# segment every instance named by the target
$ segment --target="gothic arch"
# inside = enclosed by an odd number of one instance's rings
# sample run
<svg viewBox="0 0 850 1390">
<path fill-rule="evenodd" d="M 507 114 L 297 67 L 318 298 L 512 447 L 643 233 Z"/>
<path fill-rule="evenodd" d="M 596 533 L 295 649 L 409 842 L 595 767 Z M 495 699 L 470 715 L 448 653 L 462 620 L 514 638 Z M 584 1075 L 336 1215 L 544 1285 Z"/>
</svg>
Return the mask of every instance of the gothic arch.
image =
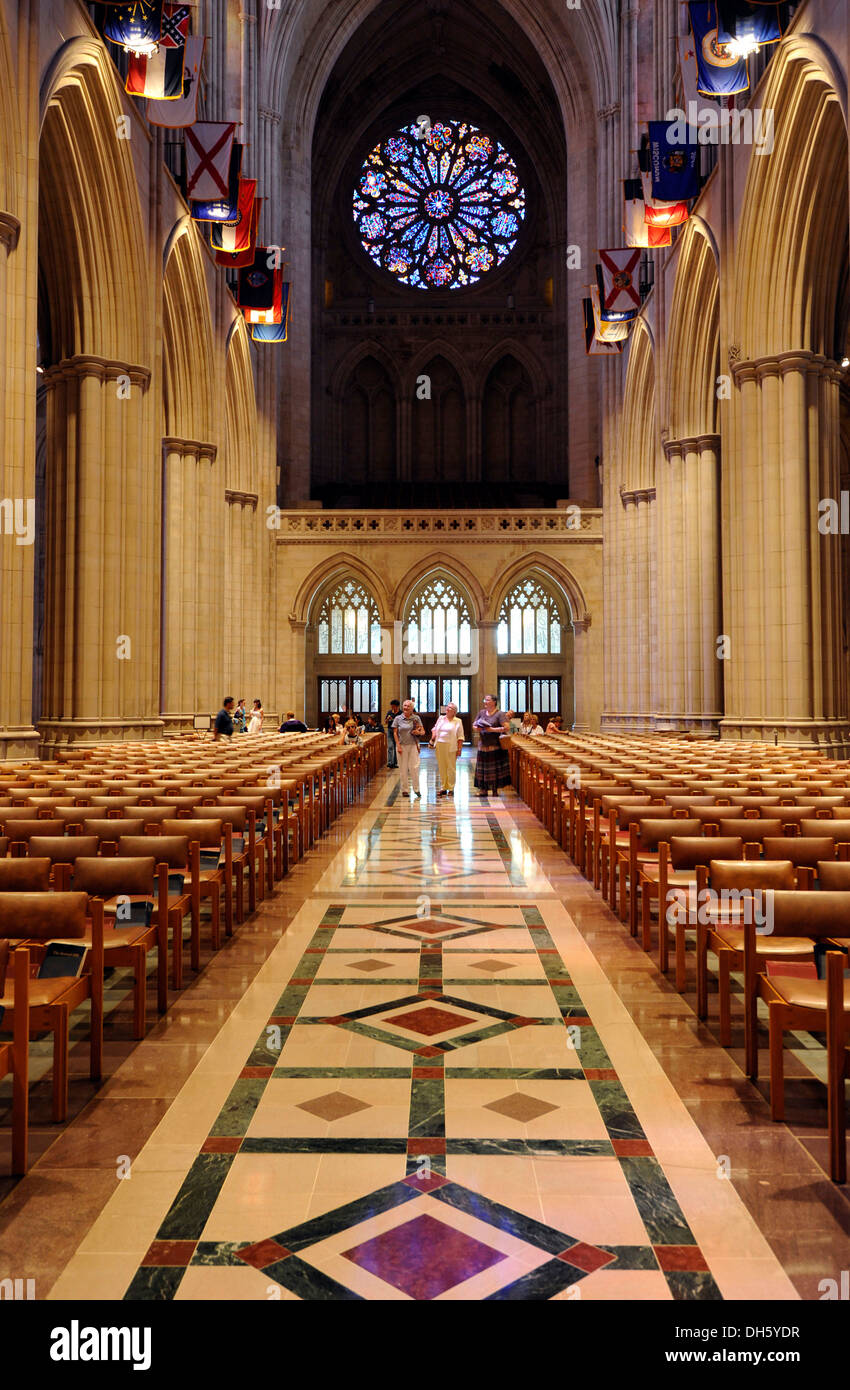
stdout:
<svg viewBox="0 0 850 1390">
<path fill-rule="evenodd" d="M 826 63 L 823 45 L 796 41 L 783 44 L 768 70 L 760 105 L 774 112 L 774 148 L 768 158 L 751 152 L 736 251 L 734 302 L 737 310 L 735 340 L 745 361 L 801 347 L 832 359 L 836 351 L 836 300 L 847 251 L 847 159 L 846 88 L 836 85 L 831 63 Z M 824 195 L 827 188 L 834 189 L 833 197 Z"/>
<path fill-rule="evenodd" d="M 581 584 L 571 570 L 551 556 L 536 551 L 527 553 L 512 563 L 501 573 L 498 586 L 491 595 L 486 615 L 488 620 L 497 621 L 503 601 L 515 584 L 528 573 L 533 573 L 546 585 L 554 588 L 563 598 L 567 612 L 573 621 L 591 617 Z"/>
<path fill-rule="evenodd" d="M 521 342 L 513 337 L 507 337 L 487 351 L 477 364 L 475 385 L 477 394 L 481 395 L 491 371 L 497 365 L 501 358 L 510 355 L 516 359 L 528 374 L 537 400 L 542 400 L 550 387 L 545 371 L 536 356 Z"/>
<path fill-rule="evenodd" d="M 467 403 L 475 397 L 475 379 L 468 365 L 455 347 L 443 338 L 436 338 L 421 348 L 411 360 L 406 370 L 403 385 L 406 398 L 414 401 L 417 380 L 425 371 L 430 361 L 438 357 L 443 357 L 455 370 L 463 387 L 465 399 Z"/>
<path fill-rule="evenodd" d="M 164 434 L 190 440 L 207 441 L 215 438 L 216 404 L 213 341 L 210 306 L 201 248 L 197 232 L 183 224 L 172 244 L 163 279 Z"/>
<path fill-rule="evenodd" d="M 369 357 L 375 358 L 386 370 L 393 384 L 397 398 L 401 397 L 404 387 L 403 379 L 396 360 L 377 339 L 364 338 L 356 343 L 338 362 L 330 378 L 331 391 L 336 398 L 342 393 L 348 380 L 360 362 Z"/>
<path fill-rule="evenodd" d="M 473 626 L 477 625 L 487 608 L 487 596 L 472 571 L 456 557 L 443 553 L 437 552 L 412 566 L 396 587 L 393 597 L 394 612 L 403 621 L 411 599 L 418 587 L 432 574 L 441 573 L 461 590 L 469 605 Z"/>
<path fill-rule="evenodd" d="M 225 381 L 225 484 L 227 488 L 249 493 L 258 493 L 257 460 L 257 413 L 253 369 L 247 328 L 243 317 L 240 315 L 233 320 L 227 343 Z"/>
<path fill-rule="evenodd" d="M 665 349 L 667 368 L 667 416 L 669 435 L 673 440 L 716 432 L 717 403 L 716 386 L 719 344 L 719 283 L 715 248 L 701 225 L 693 218 L 688 224 L 681 242 Z"/>
<path fill-rule="evenodd" d="M 353 575 L 360 579 L 375 597 L 382 624 L 391 621 L 394 613 L 385 584 L 373 567 L 359 557 L 349 552 L 342 552 L 330 557 L 315 567 L 302 583 L 295 597 L 291 619 L 300 623 L 311 621 L 317 599 L 321 597 L 335 579 Z"/>
<path fill-rule="evenodd" d="M 654 486 L 659 439 L 658 440 L 654 343 L 650 329 L 643 319 L 638 318 L 632 333 L 626 370 L 620 448 L 620 486 L 629 489 L 646 489 Z"/>
</svg>

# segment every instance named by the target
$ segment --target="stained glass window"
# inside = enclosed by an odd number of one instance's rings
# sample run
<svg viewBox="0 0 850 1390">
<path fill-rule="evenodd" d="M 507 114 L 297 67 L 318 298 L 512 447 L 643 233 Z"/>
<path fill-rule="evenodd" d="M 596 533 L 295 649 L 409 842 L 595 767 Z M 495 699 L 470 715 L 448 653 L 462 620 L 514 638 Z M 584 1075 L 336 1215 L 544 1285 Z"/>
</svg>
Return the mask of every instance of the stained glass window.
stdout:
<svg viewBox="0 0 850 1390">
<path fill-rule="evenodd" d="M 425 289 L 455 289 L 475 283 L 488 271 L 502 263 L 513 249 L 526 209 L 526 197 L 512 156 L 495 138 L 468 122 L 436 121 L 421 138 L 415 123 L 377 144 L 364 162 L 353 198 L 353 215 L 362 244 L 374 263 L 407 285 Z"/>
<path fill-rule="evenodd" d="M 561 619 L 557 602 L 535 578 L 527 577 L 519 582 L 505 598 L 500 612 L 498 634 L 498 653 L 504 655 L 527 654 L 540 655 L 560 653 Z"/>
<path fill-rule="evenodd" d="M 357 580 L 349 579 L 338 584 L 325 598 L 320 608 L 317 625 L 318 639 L 318 654 L 323 655 L 376 655 L 381 653 L 381 633 L 378 611 L 373 596 Z"/>
<path fill-rule="evenodd" d="M 409 607 L 406 634 L 407 647 L 410 655 L 444 659 L 450 662 L 469 657 L 471 650 L 471 627 L 469 610 L 465 597 L 446 579 L 438 577 L 427 582 L 413 598 Z"/>
</svg>

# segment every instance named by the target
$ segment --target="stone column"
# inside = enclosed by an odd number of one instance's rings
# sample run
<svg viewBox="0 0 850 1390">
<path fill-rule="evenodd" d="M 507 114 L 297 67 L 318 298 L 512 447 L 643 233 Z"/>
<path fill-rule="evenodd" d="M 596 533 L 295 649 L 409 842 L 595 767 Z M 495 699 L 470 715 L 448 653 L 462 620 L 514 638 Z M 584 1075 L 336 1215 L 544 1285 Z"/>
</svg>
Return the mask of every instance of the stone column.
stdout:
<svg viewBox="0 0 850 1390">
<path fill-rule="evenodd" d="M 822 496 L 838 496 L 838 395 L 841 376 L 836 364 L 805 349 L 735 364 L 733 370 L 737 449 L 724 466 L 724 525 L 731 569 L 724 592 L 724 628 L 731 642 L 722 736 L 765 739 L 818 746 L 828 753 L 844 756 L 850 734 L 839 625 L 829 615 L 837 593 L 840 554 L 835 539 L 818 531 L 818 504 Z"/>
<path fill-rule="evenodd" d="M 25 417 L 24 413 L 35 401 L 35 376 L 31 378 L 18 366 L 14 344 L 9 341 L 11 330 L 23 316 L 22 297 L 14 292 L 14 260 L 9 264 L 18 243 L 20 221 L 8 212 L 0 212 L 0 299 L 7 319 L 0 329 L 0 501 L 5 505 L 0 524 L 0 603 L 2 610 L 0 637 L 0 760 L 30 758 L 37 756 L 39 735 L 31 725 L 33 622 L 34 543 L 28 536 L 35 526 L 35 460 L 22 445 L 19 435 Z M 24 398 L 28 387 L 32 395 L 29 407 Z M 35 362 L 32 356 L 27 361 L 34 373 Z"/>
<path fill-rule="evenodd" d="M 163 441 L 165 475 L 164 640 L 165 665 L 163 722 L 173 731 L 191 729 L 194 714 L 215 713 L 225 692 L 220 686 L 231 674 L 224 669 L 224 626 L 230 617 L 222 614 L 221 599 L 226 577 L 222 569 L 226 520 L 213 472 L 217 451 L 215 445 L 168 436 Z"/>
<path fill-rule="evenodd" d="M 147 454 L 148 369 L 89 356 L 77 356 L 50 367 L 43 376 L 47 395 L 47 545 L 45 671 L 42 731 L 46 748 L 124 737 L 157 737 L 163 728 L 159 715 L 159 541 L 160 507 L 159 469 Z"/>
<path fill-rule="evenodd" d="M 473 696 L 471 703 L 474 707 L 473 718 L 482 705 L 484 695 L 491 692 L 498 702 L 498 620 L 481 620 L 472 632 L 477 633 L 478 650 L 477 697 L 475 697 L 476 683 L 474 676 L 471 685 Z"/>
<path fill-rule="evenodd" d="M 587 687 L 588 679 L 588 633 L 591 623 L 590 614 L 572 620 L 572 627 L 574 635 L 574 676 L 575 698 L 574 721 L 571 730 L 576 733 L 589 733 L 591 726 L 587 717 L 589 692 Z"/>
<path fill-rule="evenodd" d="M 306 647 L 308 623 L 290 615 L 289 620 L 291 658 L 289 668 L 290 675 L 288 683 L 278 693 L 283 709 L 294 708 L 297 716 L 309 724 L 313 715 L 313 722 L 318 723 L 319 717 L 317 703 L 317 694 L 315 688 L 308 691 L 306 681 L 307 676 Z"/>
<path fill-rule="evenodd" d="M 401 700 L 407 695 L 401 690 L 402 674 L 402 656 L 404 644 L 402 627 L 400 623 L 397 632 L 395 620 L 389 617 L 381 621 L 382 660 L 380 666 L 382 718 L 389 706 L 389 701 L 394 698 Z"/>
</svg>

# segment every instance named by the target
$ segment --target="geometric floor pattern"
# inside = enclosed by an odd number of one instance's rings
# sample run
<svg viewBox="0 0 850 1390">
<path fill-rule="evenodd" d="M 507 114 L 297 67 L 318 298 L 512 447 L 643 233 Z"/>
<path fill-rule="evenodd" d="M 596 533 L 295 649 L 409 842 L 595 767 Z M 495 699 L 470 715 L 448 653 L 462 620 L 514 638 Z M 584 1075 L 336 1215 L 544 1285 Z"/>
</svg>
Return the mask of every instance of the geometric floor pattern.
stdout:
<svg viewBox="0 0 850 1390">
<path fill-rule="evenodd" d="M 568 1298 L 708 1300 L 741 1297 L 795 1298 L 795 1292 L 729 1184 L 718 1180 L 715 1160 L 566 912 L 532 863 L 511 842 L 510 801 L 480 805 L 389 797 L 364 822 L 299 914 L 142 1153 L 145 1205 L 134 1212 L 131 1193 L 118 1190 L 50 1296 L 63 1298 L 98 1251 L 123 1272 L 111 1296 L 132 1300 L 281 1298 L 303 1300 L 543 1300 Z"/>
</svg>

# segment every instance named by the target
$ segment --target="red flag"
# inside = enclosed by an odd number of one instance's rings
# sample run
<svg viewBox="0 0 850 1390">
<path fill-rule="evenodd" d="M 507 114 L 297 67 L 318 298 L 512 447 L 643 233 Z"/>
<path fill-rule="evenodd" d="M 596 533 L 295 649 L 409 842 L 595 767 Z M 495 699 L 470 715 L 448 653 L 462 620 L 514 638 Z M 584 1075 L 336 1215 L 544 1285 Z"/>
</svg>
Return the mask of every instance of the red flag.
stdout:
<svg viewBox="0 0 850 1390">
<path fill-rule="evenodd" d="M 283 323 L 283 269 L 273 271 L 274 286 L 273 291 L 273 305 L 268 309 L 254 309 L 248 308 L 244 310 L 246 322 L 250 324 L 270 325 Z"/>
<path fill-rule="evenodd" d="M 250 243 L 252 221 L 257 181 L 240 177 L 237 205 L 237 218 L 235 223 L 213 223 L 211 235 L 211 244 L 217 250 L 229 252 L 243 252 Z"/>
<path fill-rule="evenodd" d="M 237 269 L 252 265 L 255 257 L 259 218 L 263 198 L 255 198 L 251 219 L 249 239 L 243 251 L 237 252 L 230 252 L 216 249 L 215 258 L 217 264 Z M 216 230 L 216 224 L 212 224 L 213 234 Z"/>
</svg>

